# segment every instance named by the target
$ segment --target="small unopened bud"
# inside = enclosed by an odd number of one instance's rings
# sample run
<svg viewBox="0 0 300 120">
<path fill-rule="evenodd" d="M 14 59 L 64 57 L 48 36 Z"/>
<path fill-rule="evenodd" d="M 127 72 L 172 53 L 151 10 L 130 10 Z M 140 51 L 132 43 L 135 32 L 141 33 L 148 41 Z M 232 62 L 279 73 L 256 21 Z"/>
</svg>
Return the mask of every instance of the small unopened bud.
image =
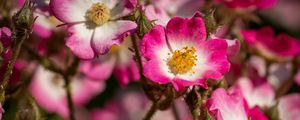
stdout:
<svg viewBox="0 0 300 120">
<path fill-rule="evenodd" d="M 206 14 L 205 12 L 204 18 L 206 27 L 207 35 L 210 36 L 210 35 L 215 33 L 218 27 L 217 23 L 215 19 L 215 11 L 216 10 L 213 9 L 209 10 Z"/>
<path fill-rule="evenodd" d="M 28 0 L 24 3 L 24 4 L 22 8 L 14 15 L 13 15 L 12 19 L 13 23 L 13 29 L 14 29 L 20 33 L 28 32 L 32 30 L 31 29 L 33 25 L 34 21 L 33 10 L 33 3 Z"/>
<path fill-rule="evenodd" d="M 136 21 L 138 25 L 137 32 L 138 32 L 138 36 L 140 37 L 144 36 L 144 34 L 148 33 L 152 28 L 154 26 L 152 21 L 149 20 L 144 13 L 144 12 L 141 8 L 137 8 L 139 9 L 136 11 L 137 16 L 136 14 Z"/>
</svg>

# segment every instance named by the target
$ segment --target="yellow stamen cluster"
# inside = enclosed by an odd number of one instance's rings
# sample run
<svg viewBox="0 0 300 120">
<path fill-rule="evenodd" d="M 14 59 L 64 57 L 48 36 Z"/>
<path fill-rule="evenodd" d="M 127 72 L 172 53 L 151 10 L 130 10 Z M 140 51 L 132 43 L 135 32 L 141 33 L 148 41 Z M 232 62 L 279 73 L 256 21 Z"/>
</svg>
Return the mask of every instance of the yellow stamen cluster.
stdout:
<svg viewBox="0 0 300 120">
<path fill-rule="evenodd" d="M 105 23 L 109 20 L 111 16 L 110 15 L 110 10 L 105 4 L 101 3 L 96 3 L 92 5 L 88 10 L 86 14 L 88 19 L 97 25 L 101 25 Z"/>
<path fill-rule="evenodd" d="M 172 73 L 177 74 L 183 74 L 189 72 L 196 64 L 197 60 L 197 56 L 195 55 L 196 49 L 193 47 L 184 47 L 183 49 L 179 50 L 175 50 L 171 58 L 169 59 L 168 64 L 169 67 Z"/>
</svg>

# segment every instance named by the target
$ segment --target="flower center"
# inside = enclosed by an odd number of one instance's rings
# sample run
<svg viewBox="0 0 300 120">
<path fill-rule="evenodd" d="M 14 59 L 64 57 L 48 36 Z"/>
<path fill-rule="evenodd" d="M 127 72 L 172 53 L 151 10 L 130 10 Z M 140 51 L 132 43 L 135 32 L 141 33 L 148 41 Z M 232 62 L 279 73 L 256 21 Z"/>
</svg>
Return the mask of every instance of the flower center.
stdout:
<svg viewBox="0 0 300 120">
<path fill-rule="evenodd" d="M 105 23 L 109 20 L 111 16 L 110 15 L 110 10 L 105 4 L 101 3 L 94 3 L 88 10 L 86 14 L 88 19 L 97 25 L 101 25 Z"/>
<path fill-rule="evenodd" d="M 193 47 L 184 47 L 183 49 L 179 50 L 175 50 L 171 58 L 169 59 L 168 64 L 169 67 L 172 73 L 177 74 L 183 74 L 189 72 L 196 64 L 197 60 L 197 56 L 195 55 L 196 49 Z"/>
</svg>

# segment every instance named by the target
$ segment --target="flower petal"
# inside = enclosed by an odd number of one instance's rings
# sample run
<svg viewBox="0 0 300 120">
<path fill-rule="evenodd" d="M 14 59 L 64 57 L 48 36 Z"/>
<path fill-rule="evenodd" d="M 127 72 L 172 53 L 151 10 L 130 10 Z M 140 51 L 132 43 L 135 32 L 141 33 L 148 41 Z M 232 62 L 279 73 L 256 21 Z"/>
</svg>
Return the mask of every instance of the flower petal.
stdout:
<svg viewBox="0 0 300 120">
<path fill-rule="evenodd" d="M 204 22 L 202 18 L 203 17 L 200 17 L 199 13 L 196 13 L 196 14 L 193 18 L 189 19 L 179 18 L 181 17 L 175 17 L 170 20 L 167 25 L 166 30 L 167 38 L 172 48 L 173 46 L 173 44 L 179 44 L 187 42 L 191 42 L 200 43 L 206 40 L 206 31 Z"/>
<path fill-rule="evenodd" d="M 150 59 L 157 56 L 157 52 L 158 54 L 160 49 L 161 50 L 163 48 L 168 48 L 166 40 L 165 31 L 163 27 L 163 26 L 158 25 L 151 29 L 148 33 L 144 35 L 143 39 L 141 41 L 141 52 L 144 58 L 145 57 L 146 59 Z M 161 57 L 163 57 L 162 55 Z"/>
<path fill-rule="evenodd" d="M 66 39 L 66 46 L 68 46 L 75 55 L 82 59 L 91 59 L 95 57 L 96 56 L 94 52 L 94 51 L 91 46 L 91 42 L 93 31 L 93 30 L 88 28 L 84 23 L 80 24 L 76 24 L 69 27 L 68 30 L 69 34 L 67 38 Z"/>
<path fill-rule="evenodd" d="M 143 71 L 145 76 L 149 79 L 157 83 L 161 84 L 165 84 L 171 82 L 171 81 L 175 76 L 167 71 L 169 71 L 169 69 L 166 63 L 163 63 L 163 61 L 157 59 L 153 59 L 149 61 L 145 64 L 144 63 L 143 69 L 144 67 Z"/>
<path fill-rule="evenodd" d="M 137 0 L 121 0 L 120 3 L 111 10 L 112 19 L 117 19 L 124 16 L 129 15 L 134 9 L 137 4 Z"/>
<path fill-rule="evenodd" d="M 50 3 L 50 7 L 53 13 L 57 18 L 63 22 L 70 23 L 82 21 L 86 21 L 86 17 L 85 19 L 86 13 L 89 8 L 93 3 L 93 1 L 91 0 L 51 0 Z"/>
<path fill-rule="evenodd" d="M 82 72 L 87 76 L 90 78 L 94 79 L 92 80 L 101 81 L 106 80 L 110 77 L 115 66 L 116 61 L 116 57 L 112 56 L 100 56 L 102 57 L 106 57 L 101 60 L 98 60 L 101 58 L 98 58 L 92 61 L 82 61 L 80 67 L 81 72 Z M 101 75 L 98 74 L 101 73 Z"/>
<path fill-rule="evenodd" d="M 135 29 L 137 25 L 133 22 L 132 21 L 118 20 L 119 21 L 114 21 L 103 24 L 102 26 L 96 27 L 95 32 L 93 35 L 92 42 L 91 44 L 94 50 L 98 55 L 102 55 L 108 52 L 112 46 L 113 45 L 119 45 L 123 40 L 126 37 Z"/>
<path fill-rule="evenodd" d="M 294 93 L 295 94 L 290 94 L 280 98 L 279 101 L 278 105 L 279 119 L 284 120 L 298 120 L 300 117 L 300 106 L 299 108 L 300 104 L 300 94 Z"/>
<path fill-rule="evenodd" d="M 206 105 L 210 113 L 211 114 L 218 120 L 248 120 L 244 106 L 243 100 L 241 96 L 238 94 L 228 94 L 226 90 L 222 88 L 219 88 L 214 91 L 213 92 L 210 98 L 207 100 Z"/>
</svg>

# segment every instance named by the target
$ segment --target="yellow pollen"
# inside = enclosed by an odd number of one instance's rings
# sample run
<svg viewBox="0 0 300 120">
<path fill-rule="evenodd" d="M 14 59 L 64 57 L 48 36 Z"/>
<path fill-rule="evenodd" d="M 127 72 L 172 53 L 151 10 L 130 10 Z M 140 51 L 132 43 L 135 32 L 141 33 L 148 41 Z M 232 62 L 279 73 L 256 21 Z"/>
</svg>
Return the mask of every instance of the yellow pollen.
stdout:
<svg viewBox="0 0 300 120">
<path fill-rule="evenodd" d="M 172 56 L 169 60 L 168 63 L 168 65 L 172 73 L 177 74 L 183 74 L 189 72 L 195 65 L 196 67 L 197 57 L 195 54 L 196 50 L 194 47 L 184 47 L 183 49 L 179 50 L 175 50 Z M 192 73 L 194 73 L 193 71 Z"/>
<path fill-rule="evenodd" d="M 88 10 L 86 14 L 88 19 L 94 23 L 98 25 L 101 25 L 107 22 L 110 18 L 110 10 L 105 4 L 101 3 L 96 3 L 92 5 Z"/>
</svg>

